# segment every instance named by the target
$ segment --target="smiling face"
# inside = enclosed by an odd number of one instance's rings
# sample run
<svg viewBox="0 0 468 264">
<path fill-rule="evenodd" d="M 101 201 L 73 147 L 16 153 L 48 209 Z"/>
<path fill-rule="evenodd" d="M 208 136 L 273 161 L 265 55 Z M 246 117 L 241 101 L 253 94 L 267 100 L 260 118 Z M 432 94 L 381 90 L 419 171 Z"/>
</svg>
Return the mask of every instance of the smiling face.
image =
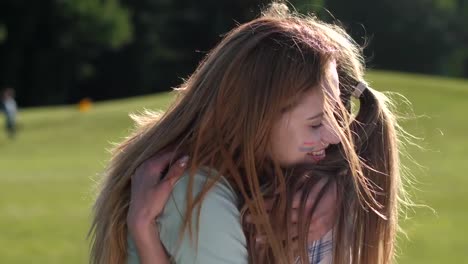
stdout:
<svg viewBox="0 0 468 264">
<path fill-rule="evenodd" d="M 325 92 L 331 95 L 332 100 L 339 100 L 338 76 L 335 63 L 330 63 L 327 74 L 329 75 L 330 83 L 325 82 L 305 92 L 298 104 L 293 107 L 282 115 L 273 128 L 271 139 L 271 155 L 279 162 L 281 166 L 289 166 L 300 163 L 316 163 L 325 158 L 327 147 L 332 144 L 337 144 L 341 141 L 324 114 Z"/>
</svg>

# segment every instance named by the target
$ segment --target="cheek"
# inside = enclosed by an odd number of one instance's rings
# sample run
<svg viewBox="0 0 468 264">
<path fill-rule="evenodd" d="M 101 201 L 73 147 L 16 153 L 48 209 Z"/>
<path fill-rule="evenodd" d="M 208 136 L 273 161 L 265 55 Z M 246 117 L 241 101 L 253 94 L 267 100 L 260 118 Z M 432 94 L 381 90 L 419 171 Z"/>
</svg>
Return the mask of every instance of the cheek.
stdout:
<svg viewBox="0 0 468 264">
<path fill-rule="evenodd" d="M 304 140 L 299 148 L 299 150 L 302 152 L 310 152 L 316 150 L 319 143 L 315 141 L 308 140 Z"/>
<path fill-rule="evenodd" d="M 316 150 L 317 150 L 320 145 L 320 141 L 319 138 L 320 138 L 317 133 L 317 130 L 312 130 L 312 129 L 308 127 L 306 128 L 302 127 L 300 131 L 301 131 L 301 133 L 298 137 L 298 150 L 302 152 L 310 152 Z"/>
<path fill-rule="evenodd" d="M 307 153 L 314 151 L 317 147 L 317 143 L 306 136 L 309 135 L 302 130 L 300 134 L 298 130 L 296 130 L 290 134 L 288 140 L 289 142 L 287 154 L 289 156 L 285 157 L 290 161 L 288 162 L 292 164 L 305 161 Z"/>
<path fill-rule="evenodd" d="M 283 129 L 277 131 L 273 135 L 271 143 L 271 153 L 274 158 L 283 166 L 291 165 L 297 161 L 304 156 L 304 152 L 300 151 L 300 148 L 302 144 L 301 137 L 295 129 L 283 127 Z"/>
</svg>

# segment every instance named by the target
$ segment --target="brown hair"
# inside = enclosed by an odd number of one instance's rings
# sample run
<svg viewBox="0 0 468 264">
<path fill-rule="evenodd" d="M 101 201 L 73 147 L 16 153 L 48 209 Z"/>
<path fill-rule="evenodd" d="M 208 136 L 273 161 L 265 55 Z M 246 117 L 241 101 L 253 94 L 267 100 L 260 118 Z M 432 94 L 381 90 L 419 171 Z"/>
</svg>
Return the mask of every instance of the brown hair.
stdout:
<svg viewBox="0 0 468 264">
<path fill-rule="evenodd" d="M 90 233 L 92 237 L 91 263 L 125 263 L 127 235 L 126 218 L 130 196 L 130 178 L 138 165 L 160 151 L 175 146 L 178 151 L 190 155 L 190 176 L 184 229 L 188 228 L 191 233 L 192 210 L 201 204 L 205 195 L 223 174 L 239 195 L 240 208 L 252 215 L 255 225 L 243 223 L 248 239 L 249 263 L 293 263 L 299 258 L 301 263 L 307 263 L 307 233 L 310 216 L 299 223 L 299 241 L 292 241 L 290 224 L 292 197 L 299 188 L 310 189 L 321 176 L 336 182 L 339 196 L 339 217 L 335 229 L 334 263 L 388 263 L 393 259 L 400 183 L 398 168 L 398 151 L 395 120 L 387 107 L 384 95 L 370 88 L 361 96 L 359 113 L 353 119 L 350 109 L 350 93 L 357 82 L 363 82 L 364 67 L 361 51 L 354 41 L 338 26 L 324 23 L 311 16 L 304 16 L 289 12 L 286 5 L 274 2 L 259 18 L 234 28 L 222 40 L 203 60 L 192 75 L 177 90 L 178 98 L 163 115 L 152 113 L 135 118 L 140 127 L 115 149 L 106 171 L 94 209 L 94 217 Z M 275 160 L 269 159 L 270 132 L 274 123 L 282 113 L 294 105 L 304 92 L 327 81 L 326 65 L 336 60 L 342 100 L 337 106 L 328 101 L 325 111 L 342 142 L 321 165 L 291 171 L 282 169 Z M 207 183 L 199 195 L 192 199 L 193 175 L 200 166 L 215 168 L 219 173 L 215 179 Z M 268 215 L 263 202 L 266 196 L 274 197 L 278 206 Z M 256 249 L 254 236 L 260 233 L 266 235 L 266 244 Z M 301 206 L 303 214 L 308 192 L 303 197 Z M 302 177 L 307 174 L 314 177 Z"/>
</svg>

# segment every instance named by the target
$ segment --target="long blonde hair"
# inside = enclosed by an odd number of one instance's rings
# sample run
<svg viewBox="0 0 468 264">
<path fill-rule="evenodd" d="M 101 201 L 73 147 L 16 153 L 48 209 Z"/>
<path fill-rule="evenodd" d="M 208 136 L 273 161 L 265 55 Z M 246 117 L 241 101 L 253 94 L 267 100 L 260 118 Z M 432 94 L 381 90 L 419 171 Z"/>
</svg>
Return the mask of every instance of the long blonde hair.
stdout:
<svg viewBox="0 0 468 264">
<path fill-rule="evenodd" d="M 398 144 L 395 120 L 387 105 L 385 96 L 369 87 L 361 96 L 359 113 L 354 118 L 351 114 L 350 97 L 354 86 L 359 82 L 365 82 L 363 60 L 360 48 L 340 27 L 322 22 L 312 16 L 305 16 L 289 11 L 286 5 L 274 2 L 259 18 L 234 28 L 222 40 L 203 60 L 192 75 L 177 90 L 178 98 L 163 115 L 149 113 L 135 118 L 139 126 L 135 132 L 114 149 L 112 158 L 106 170 L 94 208 L 94 216 L 90 233 L 92 241 L 90 263 L 124 263 L 127 255 L 127 234 L 126 219 L 130 196 L 130 177 L 140 164 L 155 154 L 171 147 L 191 156 L 189 167 L 190 175 L 184 228 L 191 230 L 192 211 L 203 202 L 204 196 L 222 175 L 229 181 L 239 197 L 239 209 L 250 214 L 254 220 L 254 225 L 241 222 L 248 237 L 249 263 L 292 263 L 300 259 L 300 263 L 307 263 L 307 232 L 311 214 L 299 223 L 299 241 L 293 241 L 290 224 L 292 197 L 299 189 L 309 189 L 322 177 L 327 177 L 329 183 L 336 182 L 339 198 L 339 214 L 334 233 L 335 240 L 334 263 L 389 263 L 393 260 L 398 213 L 398 202 L 401 188 L 399 171 Z M 322 165 L 292 171 L 281 168 L 276 161 L 269 158 L 270 134 L 274 123 L 282 113 L 292 107 L 305 92 L 327 80 L 326 65 L 336 60 L 342 101 L 336 106 L 329 100 L 325 108 L 326 115 L 331 120 L 342 143 L 333 149 Z M 215 168 L 219 173 L 215 179 L 207 183 L 200 194 L 192 199 L 193 174 L 201 165 Z M 268 215 L 263 202 L 266 197 L 274 197 L 277 206 Z M 260 233 L 266 235 L 266 244 L 256 249 L 254 236 Z M 309 192 L 305 192 L 300 206 L 303 213 Z M 331 186 L 327 184 L 322 191 Z"/>
</svg>

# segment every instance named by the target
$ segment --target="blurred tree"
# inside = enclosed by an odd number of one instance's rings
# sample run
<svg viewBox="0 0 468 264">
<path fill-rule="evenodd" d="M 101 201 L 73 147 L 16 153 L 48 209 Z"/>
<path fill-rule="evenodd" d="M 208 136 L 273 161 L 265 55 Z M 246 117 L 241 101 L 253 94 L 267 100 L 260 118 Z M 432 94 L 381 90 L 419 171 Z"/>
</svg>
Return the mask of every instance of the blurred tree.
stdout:
<svg viewBox="0 0 468 264">
<path fill-rule="evenodd" d="M 457 0 L 378 0 L 358 0 L 354 1 L 326 0 L 326 7 L 351 33 L 356 40 L 363 44 L 368 43 L 367 54 L 370 59 L 370 65 L 377 68 L 427 73 L 460 75 L 462 73 L 449 70 L 455 61 L 467 49 L 465 41 L 465 47 L 461 48 L 459 39 L 460 35 L 466 34 L 467 21 L 463 27 L 461 21 L 456 20 L 461 17 L 456 15 Z"/>
<path fill-rule="evenodd" d="M 221 38 L 227 32 L 237 24 L 245 22 L 257 16 L 261 7 L 272 0 L 197 0 L 49 0 L 37 1 L 15 0 L 1 0 L 0 5 L 0 85 L 10 85 L 18 89 L 19 104 L 24 105 L 51 104 L 76 102 L 81 98 L 90 97 L 96 100 L 130 96 L 166 90 L 181 83 L 193 71 L 200 60 Z M 468 76 L 468 20 L 467 0 L 358 0 L 354 1 L 336 0 L 288 0 L 301 13 L 314 12 L 326 20 L 335 20 L 330 14 L 337 18 L 360 44 L 369 43 L 366 53 L 370 59 L 369 66 L 385 69 Z"/>
<path fill-rule="evenodd" d="M 5 25 L 9 36 L 0 45 L 0 85 L 10 85 L 18 89 L 18 102 L 23 105 L 52 104 L 63 103 L 77 93 L 75 89 L 80 81 L 93 75 L 94 69 L 88 62 L 97 56 L 104 50 L 111 48 L 117 48 L 131 40 L 131 33 L 127 10 L 121 7 L 118 0 L 97 1 L 93 0 L 51 0 L 35 1 L 13 0 L 1 0 L 0 5 L 0 24 Z"/>
<path fill-rule="evenodd" d="M 444 58 L 443 65 L 442 74 L 446 75 L 468 77 L 468 0 L 438 0 L 438 4 L 449 12 L 451 16 L 450 30 L 453 32 L 451 41 L 452 41 L 454 48 L 450 51 L 449 55 Z"/>
<path fill-rule="evenodd" d="M 5 25 L 1 24 L 0 25 L 0 44 L 5 41 L 6 37 L 7 37 L 7 33 Z"/>
<path fill-rule="evenodd" d="M 268 1 L 233 0 L 227 1 L 205 0 L 196 1 L 180 0 L 176 1 L 166 0 L 122 0 L 122 3 L 131 11 L 134 34 L 133 41 L 121 52 L 106 52 L 97 62 L 98 67 L 103 74 L 88 85 L 92 87 L 99 87 L 101 92 L 93 97 L 104 98 L 120 97 L 166 90 L 181 83 L 194 69 L 199 61 L 220 39 L 220 35 L 234 27 L 237 21 L 242 22 L 251 19 L 258 14 L 259 5 Z M 119 80 L 115 79 L 115 71 L 119 73 Z M 113 64 L 113 71 L 106 71 Z M 111 87 L 104 86 L 111 83 Z"/>
</svg>

